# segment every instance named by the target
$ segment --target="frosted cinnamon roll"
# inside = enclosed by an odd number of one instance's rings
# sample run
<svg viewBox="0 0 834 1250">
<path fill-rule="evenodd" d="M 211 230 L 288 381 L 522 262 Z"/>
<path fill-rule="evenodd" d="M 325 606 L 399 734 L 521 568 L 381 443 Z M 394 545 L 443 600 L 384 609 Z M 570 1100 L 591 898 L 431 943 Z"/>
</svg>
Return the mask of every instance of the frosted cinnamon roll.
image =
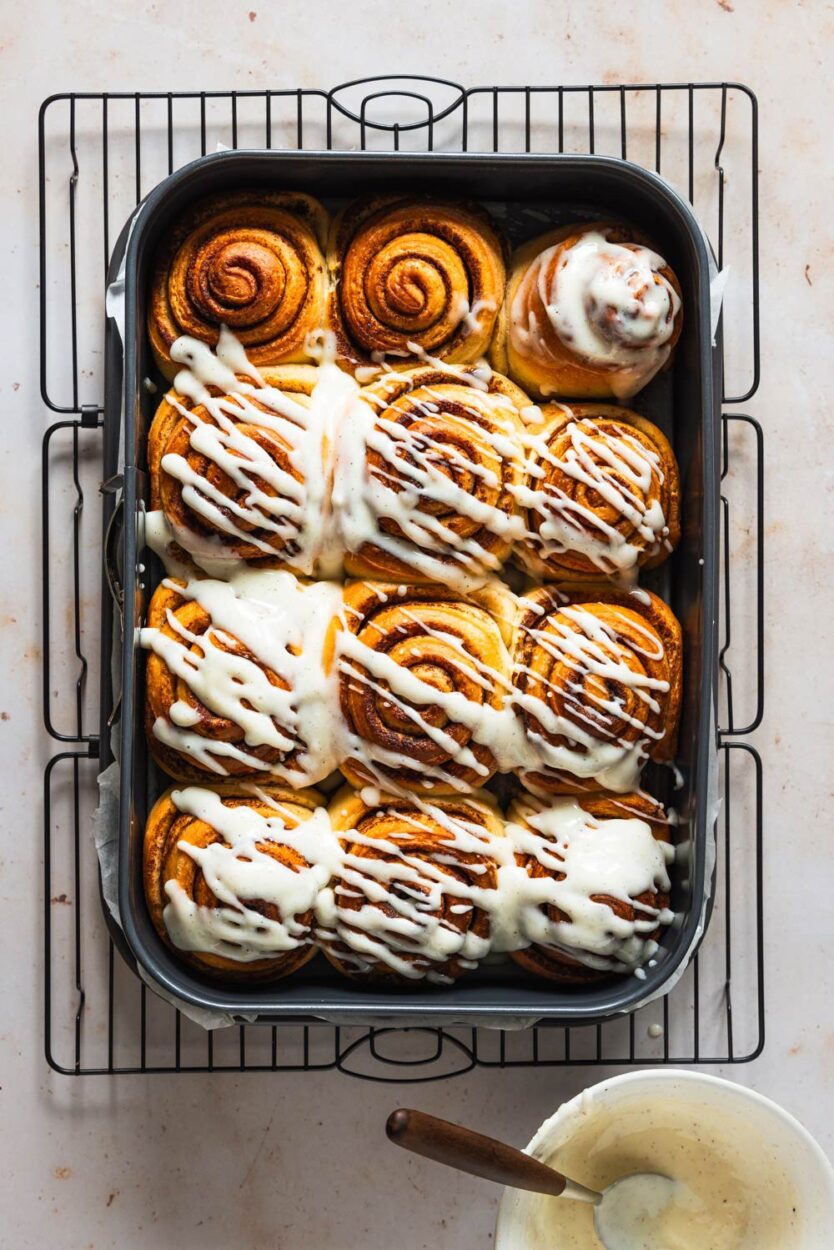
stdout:
<svg viewBox="0 0 834 1250">
<path fill-rule="evenodd" d="M 291 791 L 266 783 L 262 788 L 229 783 L 167 790 L 155 804 L 148 817 L 144 841 L 144 891 L 151 918 L 159 937 L 185 961 L 207 974 L 232 979 L 266 979 L 286 976 L 304 965 L 315 952 L 313 938 L 315 906 L 338 861 L 338 850 L 320 794 L 313 790 Z"/>
<path fill-rule="evenodd" d="M 654 424 L 630 410 L 602 404 L 546 405 L 541 408 L 543 423 L 526 427 L 526 475 L 516 494 L 524 520 L 525 536 L 515 549 L 519 559 L 532 575 L 543 579 L 598 580 L 601 574 L 627 582 L 635 580 L 638 568 L 658 566 L 677 545 L 680 535 L 680 483 L 676 458 L 666 438 Z"/>
<path fill-rule="evenodd" d="M 522 246 L 512 258 L 505 302 L 492 349 L 492 363 L 536 397 L 629 398 L 643 388 L 667 364 L 682 328 L 682 298 L 678 279 L 662 257 L 637 239 L 630 229 L 602 222 L 556 229 Z"/>
<path fill-rule="evenodd" d="M 337 697 L 334 682 L 327 682 L 323 665 L 325 631 L 340 599 L 339 588 L 326 583 L 303 587 L 289 572 L 240 574 L 232 583 L 212 579 L 166 580 L 156 589 L 149 605 L 147 626 L 140 631 L 139 644 L 149 652 L 146 671 L 146 730 L 152 755 L 170 776 L 187 780 L 247 776 L 276 777 L 296 787 L 311 784 L 326 777 L 337 766 Z"/>
<path fill-rule="evenodd" d="M 342 772 L 354 785 L 376 784 L 389 791 L 441 794 L 467 793 L 487 782 L 498 766 L 491 745 L 504 729 L 503 705 L 509 689 L 510 659 L 499 625 L 484 607 L 442 588 L 361 582 L 346 586 L 341 614 L 333 623 L 332 664 L 338 674 L 343 729 Z"/>
<path fill-rule="evenodd" d="M 323 248 L 327 231 L 327 216 L 320 203 L 305 194 L 256 190 L 213 195 L 192 206 L 173 226 L 157 252 L 149 294 L 148 331 L 154 357 L 163 374 L 171 380 L 177 371 L 169 353 L 174 342 L 184 334 L 214 345 L 222 325 L 228 327 L 243 344 L 252 363 L 259 366 L 308 360 L 304 343 L 309 333 L 323 326 L 326 298 L 326 278 Z"/>
<path fill-rule="evenodd" d="M 498 866 L 494 854 L 495 843 L 503 841 L 503 825 L 490 796 L 420 800 L 389 795 L 367 788 L 357 793 L 347 788 L 337 795 L 329 808 L 332 827 L 342 849 L 341 865 L 319 902 L 317 939 L 329 961 L 344 975 L 384 988 L 432 983 L 446 986 L 474 968 L 489 950 L 492 926 L 491 913 L 498 896 Z"/>
<path fill-rule="evenodd" d="M 522 901 L 515 918 L 522 947 L 512 951 L 512 958 L 525 969 L 549 980 L 567 984 L 582 984 L 640 968 L 654 955 L 661 929 L 671 923 L 669 865 L 674 856 L 668 833 L 669 822 L 661 805 L 642 792 L 616 796 L 602 793 L 542 800 L 526 794 L 512 802 L 505 832 L 515 851 L 517 865 L 526 872 L 529 884 L 517 892 Z"/>
<path fill-rule="evenodd" d="M 494 373 L 460 370 L 453 372 L 428 366 L 401 373 L 389 373 L 363 391 L 337 441 L 334 499 L 338 526 L 346 549 L 345 566 L 350 574 L 388 580 L 435 581 L 464 590 L 483 582 L 486 576 L 499 570 L 523 530 L 513 493 L 522 482 L 522 411 L 530 402 L 510 381 Z"/>
<path fill-rule="evenodd" d="M 637 789 L 640 769 L 647 759 L 668 761 L 674 757 L 682 687 L 682 645 L 680 625 L 666 603 L 643 589 L 626 592 L 596 588 L 575 588 L 571 591 L 545 585 L 521 597 L 513 650 L 513 702 L 522 725 L 527 749 L 521 777 L 531 790 L 549 793 L 580 793 L 592 779 L 599 788 L 621 793 Z"/>
<path fill-rule="evenodd" d="M 391 365 L 425 353 L 448 362 L 465 363 L 476 361 L 488 347 L 504 293 L 505 269 L 502 246 L 487 212 L 475 205 L 391 195 L 363 199 L 349 206 L 334 221 L 327 250 L 332 285 L 327 326 L 336 332 L 339 356 L 347 368 L 388 358 Z"/>
<path fill-rule="evenodd" d="M 227 369 L 208 353 L 202 358 L 193 340 L 180 341 L 179 349 L 189 352 L 193 368 L 179 372 L 176 385 L 161 402 L 148 434 L 148 452 L 152 509 L 161 509 L 170 530 L 174 555 L 185 555 L 206 570 L 232 569 L 241 561 L 268 568 L 286 567 L 311 575 L 322 545 L 324 511 L 329 482 L 325 459 L 327 441 L 322 412 L 313 400 L 319 371 L 308 365 L 281 366 L 261 372 L 255 380 Z"/>
</svg>

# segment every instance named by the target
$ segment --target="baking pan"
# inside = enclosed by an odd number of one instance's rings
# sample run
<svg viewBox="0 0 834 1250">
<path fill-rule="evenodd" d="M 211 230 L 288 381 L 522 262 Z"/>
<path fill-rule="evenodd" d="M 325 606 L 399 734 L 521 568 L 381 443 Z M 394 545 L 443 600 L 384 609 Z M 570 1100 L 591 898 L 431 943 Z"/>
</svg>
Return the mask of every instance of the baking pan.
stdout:
<svg viewBox="0 0 834 1250">
<path fill-rule="evenodd" d="M 118 941 L 161 988 L 196 1006 L 242 1015 L 253 1012 L 265 1021 L 325 1018 L 360 1021 L 519 1021 L 575 1024 L 597 1022 L 636 1008 L 677 974 L 703 934 L 711 904 L 713 819 L 709 782 L 715 757 L 714 704 L 717 668 L 717 628 L 720 351 L 711 344 L 709 247 L 688 205 L 663 181 L 641 168 L 618 159 L 589 156 L 328 153 L 234 151 L 206 156 L 186 166 L 155 188 L 125 228 L 112 258 L 109 281 L 124 267 L 124 340 L 108 318 L 106 353 L 105 478 L 120 474 L 123 508 L 114 516 L 113 498 L 105 495 L 105 523 L 113 522 L 107 587 L 117 566 L 121 603 L 105 593 L 103 631 L 106 657 L 113 645 L 115 676 L 104 663 L 102 702 L 102 761 L 109 762 L 112 731 L 120 764 L 119 899 L 123 932 Z M 647 773 L 646 784 L 679 812 L 678 855 L 672 902 L 680 921 L 664 932 L 656 963 L 644 973 L 576 989 L 560 987 L 529 977 L 508 960 L 489 962 L 452 988 L 379 992 L 342 979 L 320 955 L 292 977 L 271 984 L 225 985 L 205 978 L 178 962 L 154 931 L 143 899 L 142 842 L 146 813 L 168 781 L 149 758 L 143 729 L 144 661 L 135 639 L 151 593 L 163 571 L 142 541 L 142 515 L 148 495 L 145 449 L 148 427 L 166 385 L 152 361 L 145 329 L 148 281 L 155 248 L 173 221 L 192 201 L 210 193 L 257 186 L 310 192 L 332 209 L 360 193 L 410 190 L 484 202 L 514 245 L 561 223 L 612 217 L 635 225 L 670 263 L 682 283 L 685 305 L 684 327 L 672 367 L 630 402 L 662 428 L 672 442 L 682 473 L 683 535 L 675 555 L 642 583 L 664 595 L 683 625 L 684 688 L 676 790 L 668 769 Z M 114 713 L 114 687 L 122 701 Z"/>
</svg>

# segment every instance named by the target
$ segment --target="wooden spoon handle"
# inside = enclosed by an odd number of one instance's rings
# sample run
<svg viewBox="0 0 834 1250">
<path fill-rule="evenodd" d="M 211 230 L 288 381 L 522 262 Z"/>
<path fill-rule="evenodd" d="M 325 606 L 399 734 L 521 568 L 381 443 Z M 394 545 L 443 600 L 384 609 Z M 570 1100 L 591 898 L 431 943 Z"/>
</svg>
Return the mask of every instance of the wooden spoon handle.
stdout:
<svg viewBox="0 0 834 1250">
<path fill-rule="evenodd" d="M 392 1142 L 414 1153 L 478 1177 L 515 1188 L 557 1196 L 562 1194 L 568 1181 L 563 1175 L 532 1157 L 511 1146 L 463 1127 L 415 1110 L 399 1108 L 389 1116 L 386 1127 L 387 1135 Z"/>
</svg>

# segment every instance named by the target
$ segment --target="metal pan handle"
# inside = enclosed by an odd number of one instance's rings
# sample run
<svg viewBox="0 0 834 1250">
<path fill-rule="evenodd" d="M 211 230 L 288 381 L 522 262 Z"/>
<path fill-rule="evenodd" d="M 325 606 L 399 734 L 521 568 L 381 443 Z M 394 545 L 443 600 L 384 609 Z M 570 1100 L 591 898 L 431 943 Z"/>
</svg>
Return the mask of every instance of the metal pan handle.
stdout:
<svg viewBox="0 0 834 1250">
<path fill-rule="evenodd" d="M 120 630 L 123 636 L 124 630 L 124 591 L 119 563 L 119 553 L 123 528 L 124 506 L 124 499 L 122 495 L 114 507 L 107 524 L 103 546 L 103 559 L 105 580 L 119 618 Z M 102 483 L 100 489 L 102 494 L 116 493 L 123 487 L 123 478 L 120 473 Z"/>
</svg>

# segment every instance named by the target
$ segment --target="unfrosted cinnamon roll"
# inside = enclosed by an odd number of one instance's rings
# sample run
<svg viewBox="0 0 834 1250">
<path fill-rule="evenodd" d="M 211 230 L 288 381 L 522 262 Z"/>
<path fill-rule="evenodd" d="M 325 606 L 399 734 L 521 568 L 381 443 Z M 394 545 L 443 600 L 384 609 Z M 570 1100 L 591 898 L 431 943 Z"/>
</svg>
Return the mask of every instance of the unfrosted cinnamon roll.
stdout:
<svg viewBox="0 0 834 1250">
<path fill-rule="evenodd" d="M 361 405 L 355 406 L 337 444 L 335 495 L 337 519 L 346 551 L 345 563 L 348 573 L 385 580 L 433 581 L 466 590 L 500 568 L 523 529 L 513 493 L 522 483 L 522 411 L 530 401 L 513 383 L 493 372 L 486 378 L 476 371 L 447 371 L 428 366 L 401 373 L 389 374 L 360 393 Z"/>
<path fill-rule="evenodd" d="M 526 475 L 516 493 L 525 523 L 525 536 L 516 549 L 517 557 L 535 577 L 573 580 L 598 579 L 602 574 L 627 581 L 635 578 L 638 568 L 658 566 L 677 545 L 680 535 L 680 483 L 676 458 L 666 438 L 652 422 L 627 409 L 603 404 L 543 405 L 543 423 L 526 427 Z"/>
<path fill-rule="evenodd" d="M 531 886 L 517 891 L 522 903 L 517 919 L 520 940 L 528 944 L 511 952 L 513 958 L 523 968 L 549 980 L 567 984 L 583 984 L 640 967 L 652 957 L 661 928 L 671 922 L 669 864 L 675 853 L 669 843 L 669 823 L 662 805 L 643 793 L 616 795 L 601 793 L 541 800 L 526 794 L 512 802 L 505 831 L 515 850 L 517 865 L 525 870 Z"/>
<path fill-rule="evenodd" d="M 328 249 L 328 263 L 333 287 L 329 301 L 328 325 L 336 333 L 338 354 L 345 367 L 371 363 L 389 355 L 393 367 L 420 352 L 455 364 L 473 362 L 483 355 L 489 343 L 504 293 L 505 271 L 502 246 L 487 212 L 476 206 L 409 196 L 387 195 L 357 201 L 342 212 L 333 222 Z"/>
<path fill-rule="evenodd" d="M 503 836 L 503 826 L 490 795 L 417 801 L 366 789 L 357 793 L 345 787 L 334 799 L 329 810 L 333 830 L 342 847 L 342 862 L 327 891 L 320 897 L 317 939 L 329 961 L 344 975 L 385 988 L 428 983 L 448 985 L 473 968 L 489 950 L 492 926 L 491 913 L 497 899 L 498 869 L 493 847 Z"/>
<path fill-rule="evenodd" d="M 536 397 L 615 398 L 628 399 L 644 387 L 668 362 L 682 328 L 682 301 L 679 281 L 664 259 L 636 238 L 629 228 L 603 223 L 558 228 L 523 245 L 512 258 L 506 296 L 492 348 L 492 363 Z"/>
<path fill-rule="evenodd" d="M 304 587 L 290 573 L 258 573 L 237 577 L 233 584 L 213 579 L 165 580 L 152 595 L 146 627 L 140 631 L 139 644 L 149 652 L 146 670 L 146 730 L 152 755 L 169 775 L 186 780 L 246 776 L 275 777 L 298 787 L 322 780 L 336 767 L 337 692 L 330 691 L 323 667 L 325 632 L 341 594 L 327 583 Z"/>
<path fill-rule="evenodd" d="M 293 192 L 275 192 L 260 189 L 210 196 L 190 208 L 173 226 L 156 255 L 149 297 L 148 330 L 154 357 L 163 374 L 171 380 L 178 370 L 170 355 L 171 345 L 183 334 L 213 345 L 222 326 L 227 326 L 243 344 L 252 363 L 258 366 L 307 360 L 305 342 L 309 333 L 323 326 L 326 297 L 326 278 L 323 249 L 327 231 L 327 215 L 321 205 L 309 196 Z"/>
<path fill-rule="evenodd" d="M 467 793 L 487 782 L 498 766 L 487 741 L 509 689 L 509 655 L 498 623 L 485 608 L 438 586 L 424 587 L 362 582 L 346 586 L 340 618 L 334 622 L 332 661 L 339 674 L 340 701 L 345 733 L 341 771 L 354 785 L 376 784 L 390 790 L 438 794 Z"/>
<path fill-rule="evenodd" d="M 291 365 L 262 370 L 257 381 L 230 373 L 226 388 L 201 387 L 193 399 L 172 389 L 160 404 L 148 434 L 148 452 L 152 509 L 162 508 L 176 546 L 203 569 L 243 561 L 265 568 L 289 567 L 306 574 L 313 573 L 322 538 L 322 518 L 329 491 L 324 423 L 311 401 L 318 374 L 311 365 Z"/>
<path fill-rule="evenodd" d="M 258 788 L 229 783 L 166 790 L 148 816 L 144 841 L 144 891 L 151 919 L 160 938 L 187 962 L 205 973 L 232 979 L 266 979 L 286 976 L 304 965 L 315 952 L 313 937 L 315 905 L 337 862 L 338 851 L 320 795 L 314 790 L 289 791 L 268 783 Z"/>
<path fill-rule="evenodd" d="M 566 588 L 543 586 L 521 597 L 513 647 L 514 683 L 513 703 L 522 723 L 529 752 L 520 776 L 531 790 L 553 793 L 582 792 L 592 778 L 599 788 L 621 793 L 636 789 L 641 767 L 647 758 L 666 762 L 674 757 L 682 687 L 682 645 L 680 625 L 668 605 L 645 590 L 622 592 L 595 587 Z"/>
</svg>

